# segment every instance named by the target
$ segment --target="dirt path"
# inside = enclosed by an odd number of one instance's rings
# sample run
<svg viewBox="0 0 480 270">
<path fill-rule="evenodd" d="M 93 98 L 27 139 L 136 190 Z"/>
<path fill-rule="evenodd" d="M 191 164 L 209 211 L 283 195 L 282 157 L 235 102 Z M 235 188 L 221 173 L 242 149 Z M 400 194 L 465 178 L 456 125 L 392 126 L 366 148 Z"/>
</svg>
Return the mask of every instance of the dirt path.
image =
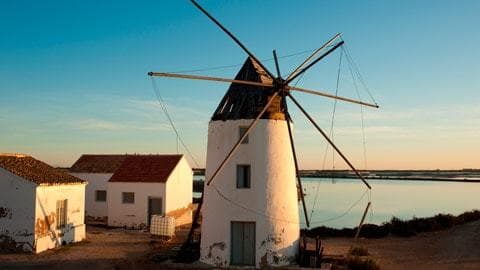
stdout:
<svg viewBox="0 0 480 270">
<path fill-rule="evenodd" d="M 36 255 L 32 254 L 0 254 L 0 269 L 30 269 L 34 266 L 37 269 L 119 269 L 135 268 L 135 265 L 144 260 L 151 250 L 151 239 L 149 234 L 145 232 L 119 229 L 107 229 L 99 227 L 88 226 L 87 231 L 87 241 L 81 243 L 70 245 L 54 250 L 50 250 Z"/>
<path fill-rule="evenodd" d="M 177 238 L 165 243 L 153 238 L 146 232 L 117 229 L 111 229 L 89 226 L 87 230 L 87 242 L 67 246 L 54 250 L 50 250 L 36 255 L 32 254 L 0 254 L 0 269 L 47 269 L 51 270 L 62 269 L 85 269 L 89 270 L 98 269 L 160 269 L 164 266 L 151 262 L 149 259 L 152 254 L 166 254 L 183 242 L 186 236 L 186 230 L 180 230 Z M 366 247 L 372 256 L 380 265 L 382 269 L 432 269 L 480 269 L 480 220 L 452 228 L 448 230 L 421 234 L 417 236 L 408 238 L 390 237 L 379 239 L 361 239 L 360 244 Z M 330 238 L 323 241 L 326 255 L 345 255 L 352 243 L 352 239 L 340 238 Z"/>
<path fill-rule="evenodd" d="M 405 238 L 393 237 L 388 237 L 380 239 L 361 239 L 359 243 L 367 248 L 372 256 L 380 265 L 382 269 L 430 269 L 434 270 L 449 269 L 480 269 L 480 220 L 462 225 L 443 231 L 421 234 L 414 237 Z M 325 253 L 332 255 L 346 254 L 352 243 L 352 239 L 338 238 L 333 238 L 322 241 L 325 245 Z"/>
</svg>

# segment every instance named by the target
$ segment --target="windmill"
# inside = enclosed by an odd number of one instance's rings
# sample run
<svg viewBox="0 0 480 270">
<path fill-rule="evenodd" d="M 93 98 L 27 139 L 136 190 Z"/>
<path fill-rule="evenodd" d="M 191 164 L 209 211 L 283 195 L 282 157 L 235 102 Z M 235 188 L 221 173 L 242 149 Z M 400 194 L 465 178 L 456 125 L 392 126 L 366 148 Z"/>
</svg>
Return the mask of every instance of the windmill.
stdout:
<svg viewBox="0 0 480 270">
<path fill-rule="evenodd" d="M 219 266 L 236 265 L 269 266 L 278 266 L 290 264 L 298 253 L 298 243 L 300 231 L 299 212 L 297 202 L 298 195 L 301 201 L 307 227 L 310 226 L 306 207 L 292 132 L 293 127 L 287 105 L 287 98 L 297 107 L 365 185 L 370 189 L 370 185 L 292 94 L 292 92 L 301 92 L 376 108 L 378 105 L 322 92 L 290 85 L 296 79 L 324 58 L 344 44 L 339 33 L 316 50 L 290 74 L 285 79 L 281 76 L 278 58 L 274 49 L 273 56 L 275 61 L 276 75 L 270 72 L 253 53 L 217 20 L 195 1 L 191 0 L 194 5 L 234 41 L 249 56 L 234 79 L 170 73 L 151 72 L 147 75 L 154 76 L 232 83 L 213 115 L 209 123 L 205 187 L 198 210 L 195 215 L 189 240 L 198 224 L 200 209 L 202 209 L 201 239 L 200 260 L 206 263 Z"/>
</svg>

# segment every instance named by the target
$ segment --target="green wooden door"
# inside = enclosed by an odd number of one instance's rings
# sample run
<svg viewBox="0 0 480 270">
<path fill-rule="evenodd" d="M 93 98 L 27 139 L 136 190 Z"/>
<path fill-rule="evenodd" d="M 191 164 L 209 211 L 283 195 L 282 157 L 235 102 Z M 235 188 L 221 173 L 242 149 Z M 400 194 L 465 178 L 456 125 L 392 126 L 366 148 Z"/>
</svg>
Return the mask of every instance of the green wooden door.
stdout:
<svg viewBox="0 0 480 270">
<path fill-rule="evenodd" d="M 231 222 L 231 265 L 244 265 L 255 266 L 255 222 Z"/>
</svg>

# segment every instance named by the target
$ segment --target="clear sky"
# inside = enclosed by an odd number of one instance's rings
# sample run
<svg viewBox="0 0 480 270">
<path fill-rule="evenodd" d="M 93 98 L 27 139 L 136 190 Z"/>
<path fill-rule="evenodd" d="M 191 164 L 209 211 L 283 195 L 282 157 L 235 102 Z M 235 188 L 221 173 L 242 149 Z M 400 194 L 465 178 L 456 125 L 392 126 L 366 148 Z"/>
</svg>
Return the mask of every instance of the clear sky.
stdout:
<svg viewBox="0 0 480 270">
<path fill-rule="evenodd" d="M 0 152 L 25 152 L 56 166 L 69 166 L 83 153 L 176 153 L 176 140 L 155 98 L 147 71 L 173 71 L 241 64 L 247 56 L 232 41 L 187 1 L 0 1 Z M 198 0 L 201 4 L 228 27 L 261 59 L 270 59 L 273 48 L 282 56 L 316 48 L 339 31 L 381 109 L 364 108 L 367 162 L 364 161 L 360 106 L 342 103 L 338 104 L 333 138 L 359 168 L 380 169 L 440 169 L 480 167 L 480 15 L 480 1 L 237 1 Z M 206 82 L 157 79 L 157 84 L 184 139 L 203 166 L 205 158 L 208 120 L 229 85 Z M 298 112 L 293 110 L 296 140 L 302 168 L 333 168 L 331 151 L 324 166 L 325 143 Z M 299 86 L 334 92 L 340 54 L 339 49 L 305 75 Z M 333 101 L 296 92 L 297 97 L 325 129 L 329 131 Z M 341 70 L 339 95 L 356 97 L 345 60 Z M 283 74 L 289 72 L 305 58 L 307 54 L 280 59 Z M 239 71 L 237 67 L 208 71 L 198 74 L 232 77 Z M 343 163 L 335 156 L 334 168 L 344 168 Z M 265 64 L 274 72 L 272 60 Z"/>
</svg>

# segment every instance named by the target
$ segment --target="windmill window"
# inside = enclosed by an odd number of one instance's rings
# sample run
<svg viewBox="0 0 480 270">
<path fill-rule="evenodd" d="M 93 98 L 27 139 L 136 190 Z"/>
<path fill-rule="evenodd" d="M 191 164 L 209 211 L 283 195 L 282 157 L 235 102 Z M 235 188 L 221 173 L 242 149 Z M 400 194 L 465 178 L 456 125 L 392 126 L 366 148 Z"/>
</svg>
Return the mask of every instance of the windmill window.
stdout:
<svg viewBox="0 0 480 270">
<path fill-rule="evenodd" d="M 95 193 L 95 201 L 100 202 L 106 202 L 107 191 L 105 190 L 96 190 Z"/>
<path fill-rule="evenodd" d="M 248 128 L 249 127 L 245 127 L 241 126 L 243 127 L 239 127 L 239 139 L 247 132 Z M 242 140 L 241 144 L 248 144 L 249 142 L 249 137 L 248 135 Z"/>
<path fill-rule="evenodd" d="M 237 178 L 236 185 L 237 183 L 237 188 L 241 189 L 250 188 L 251 184 L 251 169 L 250 165 L 237 165 Z"/>
<path fill-rule="evenodd" d="M 122 192 L 122 203 L 125 204 L 134 204 L 135 202 L 135 193 L 133 192 Z"/>
<path fill-rule="evenodd" d="M 64 200 L 57 200 L 56 205 L 56 218 L 57 222 L 56 227 L 57 229 L 64 228 L 67 222 L 67 201 L 66 199 Z"/>
</svg>

